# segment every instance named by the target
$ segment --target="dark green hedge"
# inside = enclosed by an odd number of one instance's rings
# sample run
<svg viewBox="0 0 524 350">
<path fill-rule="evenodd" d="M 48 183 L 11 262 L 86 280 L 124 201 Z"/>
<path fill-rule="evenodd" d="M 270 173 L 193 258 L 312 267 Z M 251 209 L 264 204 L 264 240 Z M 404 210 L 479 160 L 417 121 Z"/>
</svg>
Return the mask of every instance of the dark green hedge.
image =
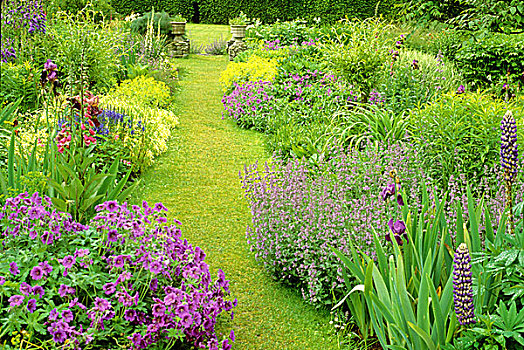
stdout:
<svg viewBox="0 0 524 350">
<path fill-rule="evenodd" d="M 396 1 L 391 0 L 262 0 L 159 0 L 110 0 L 116 11 L 124 15 L 134 12 L 144 13 L 149 11 L 153 5 L 156 11 L 165 11 L 172 15 L 180 13 L 189 20 L 197 20 L 203 23 L 227 24 L 229 19 L 238 16 L 241 10 L 250 18 L 258 18 L 265 23 L 274 23 L 277 19 L 284 20 L 292 20 L 298 17 L 309 20 L 319 16 L 324 21 L 333 22 L 344 17 L 355 18 L 366 18 L 374 15 L 377 4 L 379 14 L 389 14 Z M 199 9 L 195 14 L 195 7 Z"/>
<path fill-rule="evenodd" d="M 285 20 L 292 20 L 298 17 L 309 20 L 319 16 L 323 21 L 332 22 L 344 17 L 355 18 L 353 17 L 364 18 L 373 16 L 377 5 L 377 0 L 261 0 L 257 1 L 247 0 L 199 0 L 200 21 L 207 23 L 223 24 L 228 23 L 228 19 L 237 16 L 241 10 L 250 18 L 258 18 L 265 23 L 273 23 L 276 19 Z M 378 5 L 378 14 L 388 14 L 396 1 L 390 0 L 381 0 Z"/>
<path fill-rule="evenodd" d="M 111 0 L 111 4 L 117 12 L 123 15 L 128 15 L 132 13 L 140 13 L 142 14 L 151 11 L 151 8 L 154 8 L 155 12 L 159 12 L 164 11 L 173 16 L 179 13 L 190 22 L 193 18 L 194 12 L 192 0 Z"/>
</svg>

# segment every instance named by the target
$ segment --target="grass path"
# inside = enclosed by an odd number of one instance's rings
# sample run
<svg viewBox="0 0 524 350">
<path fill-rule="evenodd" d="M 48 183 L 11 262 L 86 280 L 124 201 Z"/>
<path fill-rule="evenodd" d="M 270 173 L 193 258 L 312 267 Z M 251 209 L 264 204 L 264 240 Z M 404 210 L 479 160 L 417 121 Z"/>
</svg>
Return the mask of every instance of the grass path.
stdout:
<svg viewBox="0 0 524 350">
<path fill-rule="evenodd" d="M 221 94 L 218 78 L 228 63 L 224 56 L 192 56 L 188 59 L 177 61 L 186 73 L 181 82 L 182 88 L 175 101 L 180 119 L 180 126 L 170 144 L 170 150 L 143 176 L 142 198 L 152 202 L 162 201 L 169 209 L 171 216 L 181 221 L 183 236 L 194 245 L 201 246 L 207 255 L 206 259 L 214 276 L 217 269 L 222 268 L 231 283 L 232 297 L 238 299 L 234 321 L 223 322 L 218 329 L 225 333 L 234 328 L 237 340 L 233 349 L 337 349 L 334 337 L 329 335 L 328 316 L 303 303 L 301 297 L 296 293 L 274 281 L 255 260 L 246 243 L 245 230 L 250 220 L 250 214 L 240 186 L 238 174 L 245 164 L 257 161 L 264 162 L 268 157 L 263 148 L 262 136 L 254 132 L 240 129 L 231 122 L 221 119 Z"/>
</svg>

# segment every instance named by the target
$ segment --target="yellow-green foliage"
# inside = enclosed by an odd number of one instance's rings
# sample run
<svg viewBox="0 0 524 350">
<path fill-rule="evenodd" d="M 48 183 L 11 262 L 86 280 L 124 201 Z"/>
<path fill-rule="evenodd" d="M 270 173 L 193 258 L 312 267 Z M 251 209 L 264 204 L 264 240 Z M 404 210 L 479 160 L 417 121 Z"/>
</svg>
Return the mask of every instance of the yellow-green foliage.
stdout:
<svg viewBox="0 0 524 350">
<path fill-rule="evenodd" d="M 47 192 L 47 181 L 45 176 L 41 172 L 33 171 L 21 176 L 20 179 L 19 185 L 21 185 L 21 188 L 17 189 L 16 188 L 8 187 L 5 194 L 0 192 L 0 201 L 6 198 L 15 197 L 21 193 L 26 192 L 31 193 L 38 192 L 42 194 Z"/>
<path fill-rule="evenodd" d="M 142 105 L 154 107 L 165 107 L 169 104 L 170 96 L 169 88 L 167 86 L 164 82 L 158 81 L 151 77 L 139 76 L 131 80 L 125 80 L 115 89 L 109 93 L 110 96 L 124 100 L 132 100 Z"/>
<path fill-rule="evenodd" d="M 139 165 L 142 170 L 152 164 L 155 158 L 167 150 L 167 141 L 171 135 L 171 131 L 178 123 L 178 119 L 172 111 L 160 107 L 167 106 L 170 97 L 167 85 L 152 78 L 141 76 L 129 81 L 125 81 L 116 89 L 106 96 L 102 98 L 101 103 L 103 108 L 115 109 L 132 118 L 135 123 L 140 121 L 145 128 L 144 132 L 138 131 L 132 134 L 129 132 L 123 133 L 119 140 L 126 149 L 130 152 L 131 158 L 133 163 Z"/>
<path fill-rule="evenodd" d="M 275 58 L 263 58 L 256 55 L 252 55 L 247 62 L 231 62 L 222 74 L 219 81 L 224 92 L 225 92 L 232 88 L 234 83 L 241 84 L 248 81 L 257 81 L 261 80 L 266 81 L 272 81 L 277 74 L 278 60 Z"/>
</svg>

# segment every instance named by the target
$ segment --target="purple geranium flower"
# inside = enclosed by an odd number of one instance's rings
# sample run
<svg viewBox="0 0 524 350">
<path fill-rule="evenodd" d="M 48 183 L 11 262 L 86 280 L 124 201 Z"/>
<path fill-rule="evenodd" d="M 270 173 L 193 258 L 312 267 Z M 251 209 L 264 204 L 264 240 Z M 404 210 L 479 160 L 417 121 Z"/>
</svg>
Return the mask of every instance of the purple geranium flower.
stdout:
<svg viewBox="0 0 524 350">
<path fill-rule="evenodd" d="M 116 242 L 118 238 L 118 234 L 117 230 L 113 229 L 112 229 L 108 231 L 108 241 L 112 242 Z"/>
<path fill-rule="evenodd" d="M 136 311 L 132 309 L 127 309 L 124 314 L 124 319 L 125 319 L 130 322 L 134 321 L 136 318 Z"/>
<path fill-rule="evenodd" d="M 12 262 L 8 265 L 10 266 L 9 270 L 11 274 L 15 275 L 15 276 L 19 274 L 20 272 L 16 262 Z"/>
<path fill-rule="evenodd" d="M 43 278 L 44 274 L 44 273 L 41 267 L 37 266 L 33 267 L 30 273 L 30 277 L 31 276 L 33 280 L 39 280 Z"/>
<path fill-rule="evenodd" d="M 103 288 L 104 293 L 108 295 L 114 294 L 116 291 L 116 287 L 115 283 L 108 283 L 104 285 Z"/>
<path fill-rule="evenodd" d="M 67 309 L 66 309 L 62 311 L 62 317 L 64 321 L 64 322 L 69 323 L 74 319 L 74 316 L 71 310 Z"/>
<path fill-rule="evenodd" d="M 76 258 L 74 256 L 68 255 L 62 259 L 62 265 L 67 269 L 71 268 L 76 262 Z"/>
<path fill-rule="evenodd" d="M 45 293 L 43 287 L 39 285 L 37 285 L 32 288 L 32 294 L 37 295 L 41 298 L 42 298 Z"/>
<path fill-rule="evenodd" d="M 27 310 L 31 313 L 33 313 L 36 309 L 37 305 L 36 307 L 36 300 L 34 299 L 30 299 L 28 302 L 27 306 Z"/>
<path fill-rule="evenodd" d="M 32 291 L 32 286 L 25 282 L 22 282 L 20 285 L 19 289 L 22 294 L 28 296 Z"/>
<path fill-rule="evenodd" d="M 9 298 L 10 305 L 11 307 L 20 306 L 23 302 L 25 298 L 23 295 L 14 295 Z"/>
<path fill-rule="evenodd" d="M 153 316 L 157 317 L 161 317 L 165 315 L 166 308 L 165 307 L 163 304 L 154 304 L 152 310 Z"/>
</svg>

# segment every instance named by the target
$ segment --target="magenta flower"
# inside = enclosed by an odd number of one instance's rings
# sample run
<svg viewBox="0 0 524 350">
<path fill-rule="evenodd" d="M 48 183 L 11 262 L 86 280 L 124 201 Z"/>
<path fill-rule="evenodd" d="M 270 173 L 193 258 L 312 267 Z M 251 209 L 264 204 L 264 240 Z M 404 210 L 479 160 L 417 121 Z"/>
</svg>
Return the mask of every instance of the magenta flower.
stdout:
<svg viewBox="0 0 524 350">
<path fill-rule="evenodd" d="M 28 296 L 32 291 L 32 286 L 25 282 L 22 282 L 20 285 L 19 289 L 22 294 Z"/>
<path fill-rule="evenodd" d="M 51 265 L 47 262 L 49 261 L 43 261 L 45 262 L 41 262 L 37 265 L 41 267 L 45 275 L 47 275 L 51 273 L 53 269 Z"/>
<path fill-rule="evenodd" d="M 104 209 L 110 212 L 115 212 L 118 208 L 118 203 L 115 201 L 108 201 L 104 203 Z"/>
<path fill-rule="evenodd" d="M 6 280 L 4 276 L 0 276 L 0 285 L 3 285 L 4 284 Z"/>
<path fill-rule="evenodd" d="M 157 274 L 160 273 L 162 265 L 161 264 L 159 261 L 153 261 L 150 266 L 150 270 L 153 274 Z"/>
<path fill-rule="evenodd" d="M 10 266 L 9 270 L 11 274 L 15 275 L 15 276 L 19 274 L 20 272 L 16 262 L 12 262 L 8 265 Z"/>
<path fill-rule="evenodd" d="M 101 312 L 108 310 L 111 306 L 108 300 L 102 298 L 96 297 L 95 302 L 95 307 Z"/>
<path fill-rule="evenodd" d="M 67 309 L 66 309 L 62 311 L 62 317 L 64 321 L 64 322 L 69 323 L 74 320 L 74 316 L 71 310 Z"/>
<path fill-rule="evenodd" d="M 62 259 L 62 264 L 66 269 L 70 269 L 76 262 L 76 258 L 74 256 L 68 255 Z"/>
<path fill-rule="evenodd" d="M 41 298 L 42 298 L 45 293 L 43 287 L 39 285 L 37 285 L 32 288 L 32 294 L 37 295 Z"/>
<path fill-rule="evenodd" d="M 27 310 L 31 313 L 33 313 L 36 309 L 37 308 L 36 301 L 35 299 L 30 299 L 28 302 L 27 306 Z"/>
<path fill-rule="evenodd" d="M 37 266 L 36 266 L 31 270 L 30 275 L 31 276 L 33 280 L 39 280 L 43 278 L 44 274 L 44 273 L 41 267 Z"/>
<path fill-rule="evenodd" d="M 116 287 L 115 283 L 106 283 L 102 288 L 105 294 L 110 295 L 115 293 L 116 291 Z"/>
<path fill-rule="evenodd" d="M 69 286 L 62 284 L 59 287 L 58 291 L 59 295 L 63 298 L 69 293 Z"/>
<path fill-rule="evenodd" d="M 193 323 L 193 319 L 190 313 L 185 313 L 180 316 L 181 318 L 181 325 L 187 328 L 191 326 Z"/>
<path fill-rule="evenodd" d="M 130 322 L 133 322 L 136 318 L 137 315 L 135 310 L 131 309 L 127 309 L 124 314 L 124 319 L 125 319 Z"/>
<path fill-rule="evenodd" d="M 14 295 L 9 298 L 10 305 L 11 307 L 20 306 L 23 302 L 25 298 L 23 295 Z"/>
<path fill-rule="evenodd" d="M 112 242 L 116 242 L 118 238 L 118 234 L 117 230 L 113 229 L 112 229 L 108 231 L 108 241 Z"/>
<path fill-rule="evenodd" d="M 155 304 L 154 306 L 153 304 L 152 310 L 153 316 L 157 317 L 161 317 L 165 315 L 166 308 L 165 307 L 163 304 Z"/>
</svg>

